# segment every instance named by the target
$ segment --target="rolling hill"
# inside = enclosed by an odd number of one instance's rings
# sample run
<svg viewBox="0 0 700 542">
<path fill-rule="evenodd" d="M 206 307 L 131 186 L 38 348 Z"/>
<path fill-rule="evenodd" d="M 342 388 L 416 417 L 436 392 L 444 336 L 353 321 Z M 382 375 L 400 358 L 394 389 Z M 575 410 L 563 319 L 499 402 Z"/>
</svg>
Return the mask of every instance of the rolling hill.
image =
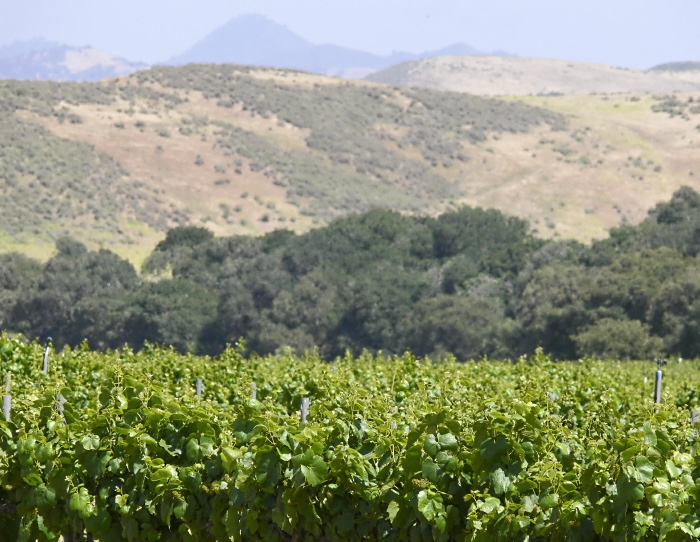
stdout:
<svg viewBox="0 0 700 542">
<path fill-rule="evenodd" d="M 256 234 L 282 227 L 302 231 L 340 215 L 382 206 L 416 214 L 434 214 L 464 203 L 498 209 L 529 220 L 539 236 L 590 239 L 604 236 L 611 226 L 642 221 L 648 209 L 684 184 L 700 190 L 700 93 L 646 95 L 544 96 L 498 99 L 466 94 L 347 80 L 289 70 L 194 64 L 181 67 L 159 67 L 96 83 L 0 81 L 0 178 L 4 207 L 0 219 L 0 245 L 3 250 L 20 250 L 42 258 L 51 253 L 56 238 L 67 233 L 92 246 L 105 246 L 138 262 L 172 226 L 186 224 L 204 225 L 218 234 Z"/>
<path fill-rule="evenodd" d="M 677 62 L 670 62 L 657 65 L 649 69 L 655 71 L 670 72 L 677 72 L 700 71 L 700 61 L 679 61 Z"/>
<path fill-rule="evenodd" d="M 401 86 L 418 87 L 486 95 L 584 95 L 610 93 L 700 92 L 700 69 L 694 68 L 695 63 L 672 63 L 661 65 L 650 70 L 637 70 L 598 64 L 560 60 L 495 56 L 463 55 L 453 55 L 408 61 L 368 75 L 366 80 Z M 687 69 L 678 69 L 679 64 Z"/>
</svg>

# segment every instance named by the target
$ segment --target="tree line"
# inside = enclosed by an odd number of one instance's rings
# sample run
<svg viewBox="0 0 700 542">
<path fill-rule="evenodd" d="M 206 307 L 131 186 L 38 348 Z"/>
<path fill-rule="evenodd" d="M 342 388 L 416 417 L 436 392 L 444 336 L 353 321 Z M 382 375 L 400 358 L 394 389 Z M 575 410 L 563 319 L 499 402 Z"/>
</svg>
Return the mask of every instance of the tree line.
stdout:
<svg viewBox="0 0 700 542">
<path fill-rule="evenodd" d="M 216 354 L 243 337 L 248 351 L 265 354 L 289 347 L 297 350 L 316 349 L 323 358 L 364 351 L 397 353 L 409 350 L 420 356 L 455 355 L 458 359 L 515 358 L 540 346 L 557 359 L 578 359 L 589 355 L 638 360 L 661 355 L 698 356 L 700 345 L 700 194 L 684 186 L 669 201 L 656 205 L 641 224 L 612 229 L 608 238 L 586 245 L 570 240 L 539 240 L 529 233 L 529 223 L 493 210 L 465 207 L 434 217 L 406 216 L 390 210 L 375 210 L 334 220 L 327 226 L 300 235 L 281 229 L 260 237 L 242 236 L 216 237 L 206 228 L 188 226 L 171 229 L 144 263 L 140 274 L 131 264 L 109 250 L 89 250 L 81 243 L 68 237 L 57 240 L 56 253 L 46 264 L 13 252 L 0 256 L 0 328 L 57 345 L 78 345 L 86 339 L 93 348 L 141 347 L 147 342 L 173 346 L 177 351 Z"/>
</svg>

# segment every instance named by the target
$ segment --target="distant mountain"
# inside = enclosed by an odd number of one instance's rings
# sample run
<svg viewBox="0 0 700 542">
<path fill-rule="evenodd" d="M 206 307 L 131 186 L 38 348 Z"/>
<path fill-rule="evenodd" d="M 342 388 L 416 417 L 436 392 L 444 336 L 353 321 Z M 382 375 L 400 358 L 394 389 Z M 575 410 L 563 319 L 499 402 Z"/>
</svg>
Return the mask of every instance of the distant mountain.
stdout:
<svg viewBox="0 0 700 542">
<path fill-rule="evenodd" d="M 185 52 L 166 60 L 161 64 L 182 65 L 192 63 L 225 63 L 294 69 L 327 75 L 359 79 L 369 74 L 403 62 L 436 56 L 484 54 L 467 44 L 454 44 L 442 49 L 418 53 L 397 52 L 383 56 L 330 44 L 316 45 L 291 31 L 287 27 L 260 15 L 238 16 L 212 32 Z M 0 47 L 0 79 L 72 81 L 97 81 L 101 79 L 122 76 L 149 67 L 143 63 L 129 61 L 90 47 L 75 47 L 38 38 Z M 507 56 L 506 52 L 494 52 Z"/>
<path fill-rule="evenodd" d="M 25 42 L 20 42 L 0 48 L 0 79 L 44 80 L 65 81 L 96 81 L 106 78 L 126 75 L 149 66 L 143 63 L 131 62 L 90 47 L 74 47 L 38 39 Z"/>
<path fill-rule="evenodd" d="M 276 23 L 260 15 L 245 15 L 232 20 L 212 32 L 188 50 L 181 54 L 170 59 L 166 64 L 209 63 L 234 63 L 250 65 L 262 65 L 271 57 L 288 52 L 300 51 L 313 45 L 309 42 L 290 31 L 284 26 Z"/>
<path fill-rule="evenodd" d="M 245 15 L 236 18 L 217 29 L 183 53 L 168 60 L 165 64 L 210 63 L 229 63 L 295 69 L 328 75 L 351 77 L 360 77 L 398 63 L 416 59 L 453 54 L 484 54 L 467 44 L 455 44 L 440 50 L 418 53 L 395 52 L 384 56 L 329 44 L 316 45 L 295 34 L 286 27 L 260 15 Z"/>
<path fill-rule="evenodd" d="M 37 38 L 35 39 L 15 42 L 11 44 L 0 47 L 0 59 L 10 58 L 30 54 L 30 53 L 60 47 L 60 43 L 48 41 L 41 38 Z"/>
</svg>

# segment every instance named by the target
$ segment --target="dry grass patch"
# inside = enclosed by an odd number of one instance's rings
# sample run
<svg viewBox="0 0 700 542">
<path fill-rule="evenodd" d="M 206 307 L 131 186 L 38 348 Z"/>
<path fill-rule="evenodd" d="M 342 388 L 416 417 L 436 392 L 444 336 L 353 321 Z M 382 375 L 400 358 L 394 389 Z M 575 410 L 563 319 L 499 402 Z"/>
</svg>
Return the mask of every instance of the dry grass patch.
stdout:
<svg viewBox="0 0 700 542">
<path fill-rule="evenodd" d="M 200 126 L 197 134 L 183 135 L 175 127 L 188 115 L 180 110 L 140 113 L 140 104 L 135 104 L 134 113 L 108 111 L 93 105 L 70 106 L 70 110 L 82 118 L 82 124 L 60 123 L 55 119 L 33 116 L 57 135 L 78 141 L 89 142 L 99 151 L 108 154 L 129 172 L 129 181 L 142 181 L 157 193 L 163 207 L 179 211 L 187 215 L 190 223 L 205 225 L 220 236 L 246 232 L 263 233 L 279 226 L 280 221 L 303 220 L 297 208 L 286 203 L 286 189 L 276 185 L 261 172 L 251 172 L 247 159 L 236 155 L 228 155 L 215 144 L 217 126 L 210 124 Z M 257 193 L 268 202 L 273 202 L 276 210 L 262 210 L 249 199 L 240 197 L 245 193 Z M 236 220 L 224 219 L 221 209 L 222 202 L 232 209 L 241 208 L 236 212 Z M 223 178 L 231 182 L 220 183 Z"/>
</svg>

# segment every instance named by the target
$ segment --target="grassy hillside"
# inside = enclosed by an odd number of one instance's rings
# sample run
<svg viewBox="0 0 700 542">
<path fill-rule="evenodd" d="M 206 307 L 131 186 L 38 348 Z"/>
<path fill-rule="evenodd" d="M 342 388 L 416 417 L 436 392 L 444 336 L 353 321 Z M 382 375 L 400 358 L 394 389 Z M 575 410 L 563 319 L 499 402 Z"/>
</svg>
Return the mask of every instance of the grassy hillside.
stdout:
<svg viewBox="0 0 700 542">
<path fill-rule="evenodd" d="M 501 99 L 337 79 L 291 71 L 220 65 L 190 65 L 178 68 L 162 67 L 99 83 L 0 82 L 0 188 L 6 205 L 0 217 L 0 248 L 47 256 L 58 236 L 69 233 L 92 246 L 105 246 L 139 262 L 170 227 L 185 224 L 204 225 L 218 234 L 261 233 L 282 227 L 303 231 L 339 215 L 379 207 L 430 215 L 462 203 L 496 208 L 531 220 L 539 235 L 583 238 L 602 237 L 610 226 L 639 221 L 649 208 L 685 183 L 700 189 L 700 95 L 553 97 Z"/>
</svg>

